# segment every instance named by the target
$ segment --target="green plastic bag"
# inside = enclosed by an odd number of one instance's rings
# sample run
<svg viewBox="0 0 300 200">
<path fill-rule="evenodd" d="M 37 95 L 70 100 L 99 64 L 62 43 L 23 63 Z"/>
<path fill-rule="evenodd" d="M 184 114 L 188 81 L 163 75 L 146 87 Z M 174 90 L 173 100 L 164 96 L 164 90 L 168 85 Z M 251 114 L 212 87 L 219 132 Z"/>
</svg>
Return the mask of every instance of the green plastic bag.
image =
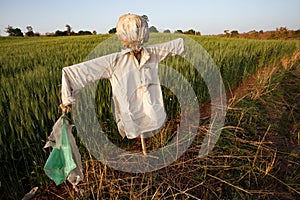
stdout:
<svg viewBox="0 0 300 200">
<path fill-rule="evenodd" d="M 51 179 L 58 185 L 64 182 L 68 176 L 71 171 L 76 168 L 76 164 L 73 159 L 72 156 L 72 152 L 69 139 L 66 125 L 65 118 L 66 117 L 62 116 L 62 124 L 60 141 L 56 141 L 56 142 L 60 142 L 60 145 L 56 145 L 51 152 L 48 158 L 44 167 L 44 170 L 47 176 Z"/>
</svg>

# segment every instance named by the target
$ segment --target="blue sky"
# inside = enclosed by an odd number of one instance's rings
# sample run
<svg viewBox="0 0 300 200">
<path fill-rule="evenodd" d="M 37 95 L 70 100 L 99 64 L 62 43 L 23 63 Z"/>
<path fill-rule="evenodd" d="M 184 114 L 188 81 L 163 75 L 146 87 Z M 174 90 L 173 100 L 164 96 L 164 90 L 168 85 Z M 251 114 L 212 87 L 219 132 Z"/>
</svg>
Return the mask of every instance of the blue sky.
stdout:
<svg viewBox="0 0 300 200">
<path fill-rule="evenodd" d="M 182 1 L 168 0 L 90 0 L 86 1 L 68 0 L 0 0 L 0 35 L 6 35 L 5 28 L 9 25 L 20 28 L 22 31 L 26 31 L 26 26 L 31 25 L 34 31 L 44 34 L 46 32 L 54 32 L 57 30 L 65 30 L 65 25 L 69 24 L 75 32 L 82 30 L 87 30 L 91 31 L 95 30 L 99 33 L 107 33 L 109 29 L 115 26 L 120 15 L 127 13 L 142 14 L 149 16 L 149 26 L 153 25 L 161 31 L 168 29 L 172 31 L 179 29 L 184 31 L 191 29 L 199 31 L 203 34 L 214 34 L 223 33 L 224 29 L 233 30 L 237 30 L 240 32 L 247 32 L 253 30 L 273 30 L 277 27 L 285 26 L 289 29 L 295 30 L 300 29 L 300 0 L 252 0 L 248 1 L 240 0 L 186 0 Z"/>
</svg>

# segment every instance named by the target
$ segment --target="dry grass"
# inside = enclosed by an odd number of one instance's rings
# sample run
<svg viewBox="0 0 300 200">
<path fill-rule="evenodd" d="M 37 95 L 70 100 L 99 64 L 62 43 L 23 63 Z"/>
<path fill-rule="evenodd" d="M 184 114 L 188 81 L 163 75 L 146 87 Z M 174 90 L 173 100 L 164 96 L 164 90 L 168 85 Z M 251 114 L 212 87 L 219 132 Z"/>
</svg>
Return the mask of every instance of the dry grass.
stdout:
<svg viewBox="0 0 300 200">
<path fill-rule="evenodd" d="M 160 199 L 294 199 L 300 198 L 300 161 L 299 163 L 300 153 L 298 144 L 300 128 L 300 102 L 296 100 L 299 96 L 300 74 L 299 66 L 291 68 L 266 68 L 247 80 L 239 89 L 232 91 L 228 101 L 228 112 L 225 125 L 221 136 L 214 150 L 205 158 L 201 159 L 197 157 L 203 137 L 208 131 L 209 125 L 208 121 L 209 111 L 209 105 L 202 107 L 203 113 L 197 135 L 193 144 L 183 156 L 169 166 L 154 172 L 133 174 L 114 170 L 93 159 L 89 152 L 85 154 L 84 168 L 85 180 L 78 185 L 79 192 L 73 191 L 68 183 L 58 187 L 52 185 L 44 189 L 38 199 L 145 199 L 153 200 Z M 179 120 L 168 121 L 165 128 L 155 136 L 146 140 L 147 149 L 151 151 L 164 146 L 171 137 L 170 132 L 175 130 Z M 141 151 L 139 140 L 132 149 L 126 149 L 133 151 Z M 297 63 L 299 58 L 293 62 L 289 62 L 289 65 Z"/>
</svg>

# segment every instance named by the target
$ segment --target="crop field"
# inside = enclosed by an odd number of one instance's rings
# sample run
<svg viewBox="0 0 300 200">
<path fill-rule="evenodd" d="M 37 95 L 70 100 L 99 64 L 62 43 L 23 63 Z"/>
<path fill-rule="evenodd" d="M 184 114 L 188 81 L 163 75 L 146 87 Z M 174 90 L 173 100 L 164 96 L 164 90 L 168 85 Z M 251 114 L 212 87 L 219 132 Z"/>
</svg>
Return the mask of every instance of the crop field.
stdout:
<svg viewBox="0 0 300 200">
<path fill-rule="evenodd" d="M 227 94 L 227 113 L 222 133 L 213 151 L 205 158 L 196 157 L 203 138 L 209 128 L 210 96 L 200 74 L 190 67 L 187 61 L 177 56 L 166 59 L 163 64 L 170 66 L 184 76 L 195 90 L 201 110 L 201 117 L 197 134 L 191 146 L 185 154 L 169 166 L 153 172 L 134 174 L 117 171 L 96 160 L 84 146 L 78 137 L 76 137 L 82 158 L 85 179 L 78 186 L 79 192 L 73 191 L 71 185 L 67 183 L 57 186 L 44 174 L 43 167 L 51 150 L 42 148 L 60 114 L 58 107 L 60 102 L 61 71 L 63 67 L 85 61 L 92 49 L 113 35 L 94 35 L 89 36 L 14 38 L 15 37 L 0 37 L 0 172 L 0 199 L 20 199 L 35 186 L 39 187 L 37 199 L 240 199 L 300 199 L 300 53 L 300 41 L 231 39 L 209 36 L 189 36 L 205 49 L 212 58 L 221 73 Z M 121 148 L 134 152 L 140 152 L 140 141 L 123 139 L 119 136 L 111 111 L 111 88 L 108 81 L 102 79 L 98 85 L 97 110 L 99 121 L 104 127 L 109 139 Z M 173 131 L 181 114 L 177 99 L 169 89 L 162 87 L 168 119 L 166 123 L 170 125 L 158 134 L 146 140 L 147 149 L 151 151 L 164 146 L 177 133 Z M 107 54 L 116 48 L 107 46 Z M 154 34 L 149 37 L 159 38 L 162 34 Z"/>
</svg>

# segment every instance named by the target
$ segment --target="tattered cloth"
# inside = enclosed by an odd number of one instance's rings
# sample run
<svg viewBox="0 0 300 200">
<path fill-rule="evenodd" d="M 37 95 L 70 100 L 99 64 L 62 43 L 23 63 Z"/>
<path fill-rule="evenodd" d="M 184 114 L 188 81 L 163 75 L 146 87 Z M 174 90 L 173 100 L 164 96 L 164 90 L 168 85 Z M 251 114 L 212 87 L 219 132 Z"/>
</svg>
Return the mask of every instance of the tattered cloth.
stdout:
<svg viewBox="0 0 300 200">
<path fill-rule="evenodd" d="M 58 185 L 62 183 L 67 179 L 74 187 L 83 179 L 82 167 L 81 158 L 79 151 L 74 138 L 72 134 L 71 130 L 73 126 L 69 124 L 68 120 L 67 120 L 65 115 L 62 115 L 57 121 L 53 127 L 53 129 L 44 147 L 45 148 L 50 147 L 54 147 L 50 154 L 48 158 L 44 167 L 44 170 L 48 177 L 54 181 Z"/>
</svg>

